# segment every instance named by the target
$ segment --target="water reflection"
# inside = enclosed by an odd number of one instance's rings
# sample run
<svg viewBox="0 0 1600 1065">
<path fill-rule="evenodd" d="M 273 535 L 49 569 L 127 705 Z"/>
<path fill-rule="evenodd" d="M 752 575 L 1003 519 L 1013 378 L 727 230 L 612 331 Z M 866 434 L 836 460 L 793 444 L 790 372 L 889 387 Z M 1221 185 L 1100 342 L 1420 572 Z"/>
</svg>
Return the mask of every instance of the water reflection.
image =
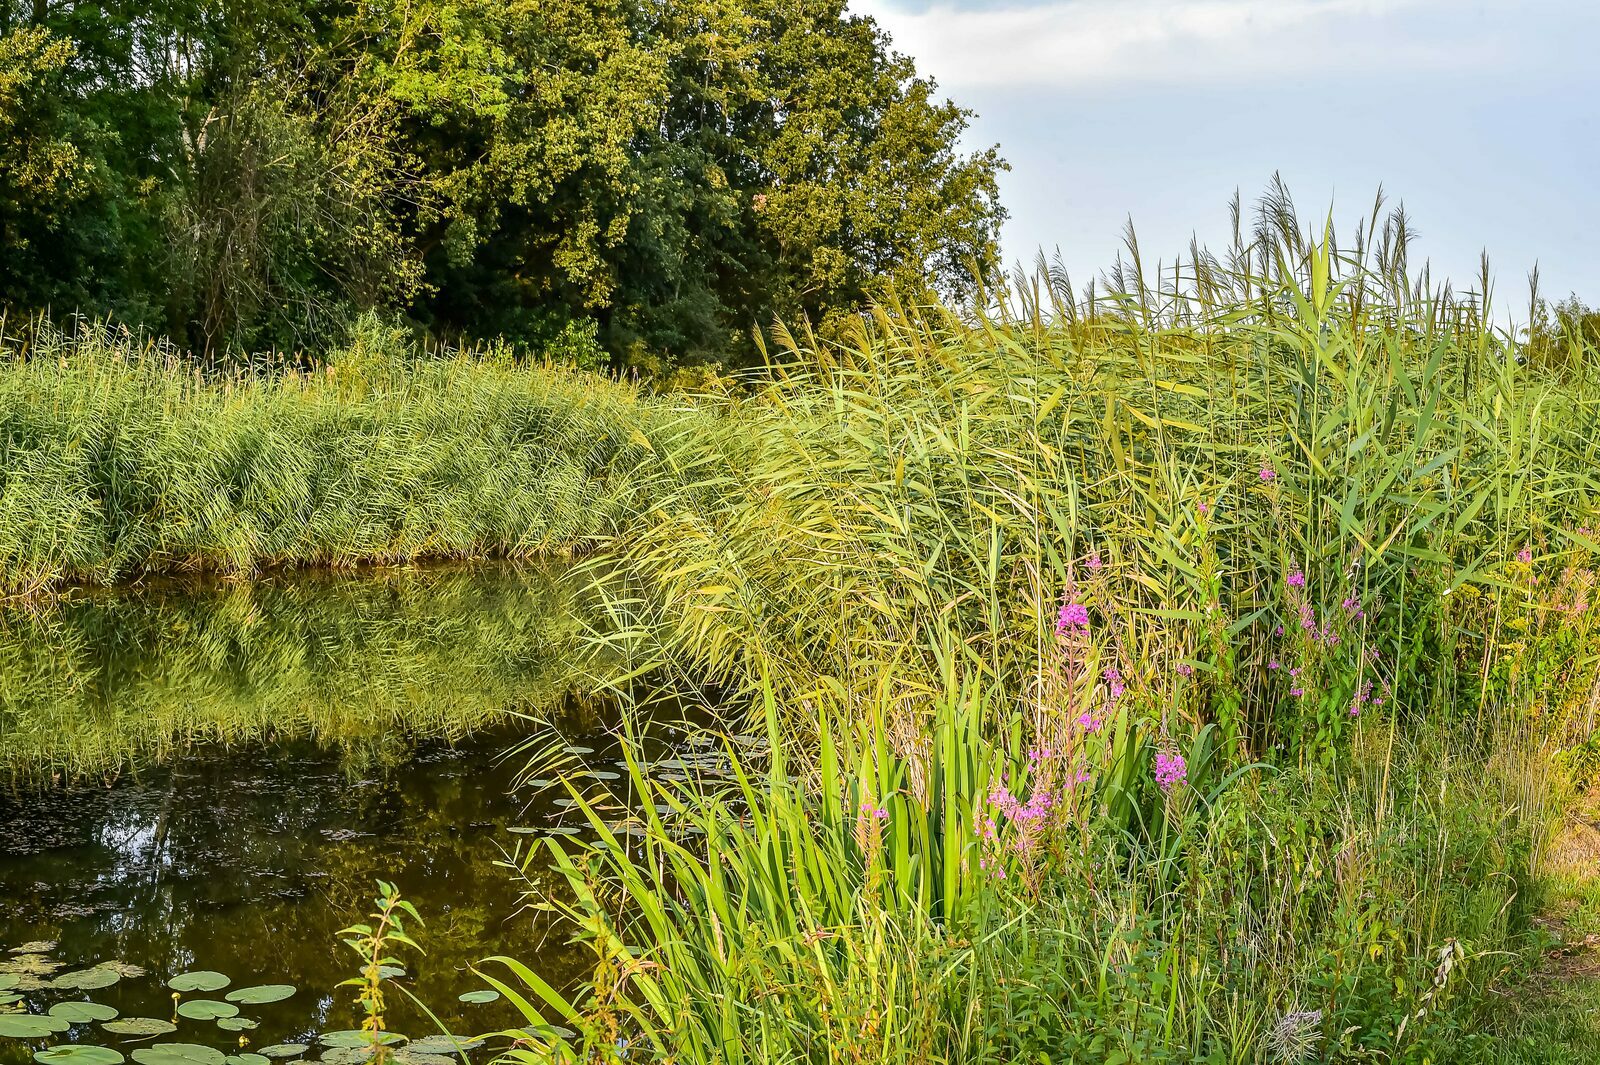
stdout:
<svg viewBox="0 0 1600 1065">
<path fill-rule="evenodd" d="M 290 982 L 302 990 L 288 1001 L 250 1007 L 252 1045 L 281 1043 L 359 1024 L 350 995 L 332 990 L 355 966 L 335 933 L 370 909 L 374 877 L 394 881 L 429 922 L 409 975 L 418 993 L 458 1032 L 482 1032 L 509 1022 L 505 1005 L 465 1006 L 455 996 L 480 985 L 467 966 L 490 953 L 511 953 L 533 962 L 551 983 L 571 985 L 586 976 L 586 959 L 520 903 L 522 890 L 556 890 L 549 873 L 533 868 L 533 883 L 514 881 L 493 862 L 520 839 L 508 829 L 572 821 L 555 797 L 514 790 L 522 760 L 499 757 L 530 727 L 518 713 L 539 718 L 605 780 L 618 769 L 615 707 L 584 694 L 598 667 L 579 658 L 579 619 L 556 575 L 531 569 L 459 569 L 293 578 L 246 585 L 151 585 L 123 594 L 82 593 L 45 607 L 0 609 L 0 770 L 12 779 L 0 792 L 0 950 L 35 940 L 59 940 L 51 956 L 71 969 L 118 960 L 150 970 L 92 995 L 127 1016 L 170 1017 L 169 977 L 197 967 L 225 972 L 235 985 Z M 187 1019 L 173 1038 L 226 1048 L 238 1035 Z M 650 731 L 650 756 L 668 764 L 672 750 L 688 751 L 685 735 L 665 726 Z M 433 1030 L 398 995 L 393 1026 L 422 1036 Z M 0 1038 L 0 1062 L 29 1060 L 29 1046 Z M 102 1039 L 91 1026 L 63 1038 Z M 35 1009 L 64 997 L 44 991 Z"/>
</svg>

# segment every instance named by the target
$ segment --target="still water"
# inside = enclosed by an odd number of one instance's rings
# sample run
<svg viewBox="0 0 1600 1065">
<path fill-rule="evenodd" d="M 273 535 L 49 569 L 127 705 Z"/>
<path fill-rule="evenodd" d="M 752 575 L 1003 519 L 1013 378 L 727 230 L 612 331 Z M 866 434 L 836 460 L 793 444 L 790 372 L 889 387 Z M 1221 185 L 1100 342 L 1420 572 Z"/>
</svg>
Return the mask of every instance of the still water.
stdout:
<svg viewBox="0 0 1600 1065">
<path fill-rule="evenodd" d="M 615 705 L 588 695 L 604 669 L 582 653 L 580 618 L 557 573 L 498 568 L 368 573 L 225 585 L 163 584 L 117 593 L 93 593 L 0 614 L 0 811 L 0 1008 L 40 1014 L 63 1001 L 178 1025 L 159 1037 L 119 1036 L 92 1019 L 34 1040 L 0 1037 L 0 1062 L 25 1061 L 41 1048 L 64 1043 L 104 1046 L 120 1054 L 173 1041 L 234 1053 L 303 1042 L 319 1057 L 318 1034 L 360 1026 L 352 989 L 335 987 L 357 964 L 336 933 L 371 910 L 374 878 L 393 881 L 427 922 L 415 935 L 426 954 L 399 947 L 407 985 L 456 1034 L 477 1035 L 518 1021 L 504 1002 L 464 1003 L 457 996 L 485 986 L 468 968 L 490 953 L 517 955 L 554 985 L 572 987 L 587 974 L 587 956 L 523 902 L 560 889 L 540 862 L 521 880 L 503 865 L 507 856 L 552 833 L 569 839 L 582 828 L 558 789 L 528 784 L 556 769 L 506 751 L 531 734 L 572 773 L 609 788 L 622 777 Z M 177 1017 L 169 980 L 194 969 L 222 973 L 230 985 L 181 997 L 224 1002 L 229 991 L 260 984 L 293 985 L 296 993 L 278 1002 L 240 1005 L 237 1019 Z M 391 993 L 390 1027 L 418 1038 L 439 1031 L 402 994 Z M 665 722 L 647 729 L 648 758 L 690 751 L 688 728 Z M 71 974 L 107 964 L 127 974 L 103 988 L 104 968 L 84 980 Z"/>
</svg>

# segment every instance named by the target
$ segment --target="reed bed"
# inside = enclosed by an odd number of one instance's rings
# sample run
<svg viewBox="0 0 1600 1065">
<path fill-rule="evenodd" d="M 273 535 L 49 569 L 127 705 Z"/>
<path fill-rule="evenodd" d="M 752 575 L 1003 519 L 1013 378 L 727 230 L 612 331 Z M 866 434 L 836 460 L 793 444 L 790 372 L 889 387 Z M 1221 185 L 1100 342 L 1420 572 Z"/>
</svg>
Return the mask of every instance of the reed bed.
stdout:
<svg viewBox="0 0 1600 1065">
<path fill-rule="evenodd" d="M 1177 269 L 1145 267 L 1134 241 L 1106 296 L 1046 268 L 969 312 L 888 304 L 842 341 L 779 334 L 774 379 L 739 414 L 753 448 L 746 462 L 638 514 L 627 532 L 626 571 L 593 574 L 613 617 L 599 638 L 635 663 L 718 677 L 751 693 L 768 733 L 771 764 L 744 765 L 736 787 L 631 781 L 645 811 L 627 836 L 589 806 L 597 843 L 548 842 L 576 900 L 556 900 L 598 959 L 592 985 L 565 997 L 514 963 L 494 978 L 529 995 L 521 1061 L 1093 1062 L 1510 1061 L 1495 1009 L 1538 958 L 1542 856 L 1566 793 L 1592 773 L 1600 655 L 1593 617 L 1600 353 L 1581 345 L 1541 346 L 1497 322 L 1484 286 L 1459 294 L 1407 272 L 1405 218 L 1376 211 L 1347 247 L 1276 201 L 1218 257 L 1197 250 Z"/>
<path fill-rule="evenodd" d="M 331 566 L 493 556 L 520 558 L 578 551 L 610 536 L 668 483 L 693 495 L 697 462 L 737 455 L 737 439 L 713 416 L 676 401 L 651 397 L 632 385 L 554 366 L 516 363 L 504 351 L 425 355 L 391 334 L 369 327 L 352 346 L 311 371 L 281 366 L 205 372 L 163 347 L 89 328 L 70 335 L 40 331 L 26 344 L 0 350 L 0 591 L 20 595 L 71 582 L 110 583 L 141 573 L 179 571 L 243 575 L 271 566 Z M 692 437 L 694 454 L 676 457 L 669 449 Z"/>
</svg>

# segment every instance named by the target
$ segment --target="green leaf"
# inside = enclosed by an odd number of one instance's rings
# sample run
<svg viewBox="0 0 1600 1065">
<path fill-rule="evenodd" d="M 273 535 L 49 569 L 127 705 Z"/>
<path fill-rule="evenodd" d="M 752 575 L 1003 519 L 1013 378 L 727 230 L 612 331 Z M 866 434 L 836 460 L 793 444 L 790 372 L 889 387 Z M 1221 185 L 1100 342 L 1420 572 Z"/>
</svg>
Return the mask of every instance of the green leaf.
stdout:
<svg viewBox="0 0 1600 1065">
<path fill-rule="evenodd" d="M 52 982 L 53 987 L 72 990 L 96 990 L 115 985 L 121 978 L 119 972 L 113 968 L 96 966 L 63 974 L 55 978 Z"/>
<path fill-rule="evenodd" d="M 206 999 L 196 999 L 182 1002 L 177 1007 L 177 1013 L 181 1016 L 195 1020 L 213 1020 L 236 1017 L 239 1012 L 238 1006 L 232 1003 Z"/>
<path fill-rule="evenodd" d="M 176 1026 L 165 1020 L 147 1017 L 129 1017 L 103 1023 L 102 1030 L 115 1034 L 138 1037 L 162 1035 L 176 1031 Z"/>
<path fill-rule="evenodd" d="M 21 1039 L 38 1039 L 67 1031 L 70 1026 L 69 1022 L 59 1017 L 43 1016 L 28 1014 L 0 1014 L 0 1036 Z"/>
<path fill-rule="evenodd" d="M 34 1060 L 42 1065 L 122 1065 L 125 1057 L 119 1052 L 108 1048 L 83 1044 L 67 1044 L 35 1052 Z"/>
<path fill-rule="evenodd" d="M 282 1001 L 294 995 L 297 989 L 293 985 L 283 984 L 271 984 L 240 988 L 229 992 L 224 996 L 228 1001 L 243 1004 L 262 1004 Z"/>
<path fill-rule="evenodd" d="M 501 997 L 498 991 L 490 989 L 481 989 L 463 993 L 457 997 L 460 1002 L 472 1004 L 482 1004 L 496 1001 Z"/>
<path fill-rule="evenodd" d="M 118 1011 L 114 1007 L 93 1002 L 68 1001 L 56 1003 L 48 1011 L 50 1016 L 58 1017 L 73 1024 L 78 1024 L 111 1020 L 118 1016 Z"/>
<path fill-rule="evenodd" d="M 211 992 L 227 987 L 230 982 L 229 977 L 214 971 L 195 971 L 182 974 L 173 978 L 168 985 L 172 990 L 183 992 Z"/>
<path fill-rule="evenodd" d="M 260 1048 L 257 1052 L 262 1056 L 269 1058 L 285 1058 L 296 1057 L 304 1053 L 309 1049 L 309 1045 L 296 1043 L 294 1044 L 278 1044 Z"/>
<path fill-rule="evenodd" d="M 129 1056 L 140 1065 L 223 1065 L 226 1056 L 213 1048 L 189 1043 L 163 1043 L 133 1050 Z"/>
</svg>

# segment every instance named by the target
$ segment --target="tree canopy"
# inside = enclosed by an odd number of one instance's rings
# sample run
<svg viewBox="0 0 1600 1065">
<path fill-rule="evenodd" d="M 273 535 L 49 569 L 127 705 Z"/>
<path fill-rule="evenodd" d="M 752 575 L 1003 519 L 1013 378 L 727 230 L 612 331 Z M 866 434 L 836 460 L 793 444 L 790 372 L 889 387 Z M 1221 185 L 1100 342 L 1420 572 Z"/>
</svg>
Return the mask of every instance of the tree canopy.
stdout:
<svg viewBox="0 0 1600 1065">
<path fill-rule="evenodd" d="M 142 0 L 0 0 L 0 294 L 11 307 L 109 315 L 170 334 L 198 350 L 312 349 L 335 340 L 357 311 L 384 310 L 444 337 L 503 337 L 537 346 L 602 347 L 617 363 L 640 366 L 748 358 L 752 331 L 778 318 L 824 322 L 855 312 L 887 282 L 956 298 L 997 259 L 998 151 L 960 147 L 971 113 L 940 97 L 871 19 L 849 14 L 843 0 Z"/>
</svg>

